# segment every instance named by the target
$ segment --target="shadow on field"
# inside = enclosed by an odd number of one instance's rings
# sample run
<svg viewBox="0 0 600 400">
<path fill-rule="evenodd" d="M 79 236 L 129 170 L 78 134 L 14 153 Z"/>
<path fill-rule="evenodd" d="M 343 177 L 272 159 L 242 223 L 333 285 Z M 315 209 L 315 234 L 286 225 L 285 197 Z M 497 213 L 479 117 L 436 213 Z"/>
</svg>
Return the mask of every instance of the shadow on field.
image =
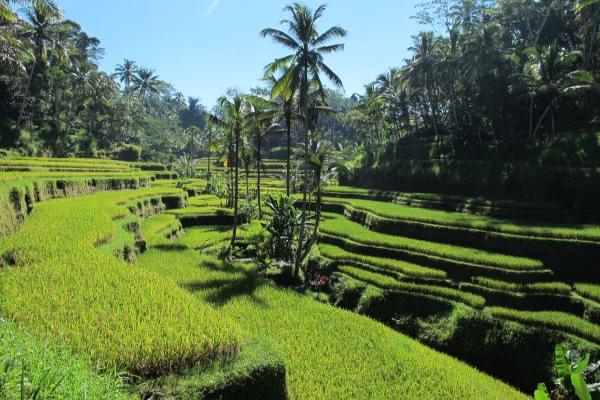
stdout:
<svg viewBox="0 0 600 400">
<path fill-rule="evenodd" d="M 160 244 L 153 246 L 151 246 L 161 251 L 168 252 L 179 252 L 183 251 L 188 250 L 188 247 L 184 245 L 175 243 L 171 243 L 167 244 Z"/>
<path fill-rule="evenodd" d="M 184 288 L 192 292 L 206 292 L 202 299 L 217 306 L 221 306 L 238 297 L 247 297 L 255 304 L 262 307 L 267 307 L 267 303 L 255 296 L 255 292 L 265 283 L 255 270 L 248 270 L 242 267 L 231 264 L 221 264 L 217 262 L 209 262 L 202 265 L 202 267 L 215 271 L 231 273 L 231 277 L 197 282 L 184 285 Z"/>
</svg>

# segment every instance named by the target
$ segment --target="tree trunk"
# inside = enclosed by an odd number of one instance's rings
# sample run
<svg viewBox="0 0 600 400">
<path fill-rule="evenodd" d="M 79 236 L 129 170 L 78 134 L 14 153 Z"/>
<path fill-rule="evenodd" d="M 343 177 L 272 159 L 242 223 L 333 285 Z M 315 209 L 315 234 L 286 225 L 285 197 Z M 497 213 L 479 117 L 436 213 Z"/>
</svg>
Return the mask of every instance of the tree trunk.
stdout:
<svg viewBox="0 0 600 400">
<path fill-rule="evenodd" d="M 532 96 L 530 100 L 529 120 L 529 139 L 532 139 L 533 137 L 533 123 L 534 103 L 534 97 Z"/>
<path fill-rule="evenodd" d="M 555 119 L 555 115 L 554 110 L 552 107 L 550 112 L 551 114 L 551 131 L 552 137 L 555 137 L 556 133 Z"/>
<path fill-rule="evenodd" d="M 303 162 L 304 166 L 303 181 L 303 202 L 301 216 L 300 228 L 297 247 L 297 252 L 294 272 L 294 276 L 298 278 L 303 256 L 303 247 L 306 228 L 308 201 L 308 169 L 309 161 L 308 157 L 309 151 L 309 142 L 310 132 L 307 127 L 305 130 L 304 151 L 304 158 Z M 307 126 L 308 122 L 306 122 Z"/>
<path fill-rule="evenodd" d="M 246 193 L 246 197 L 248 197 L 249 193 L 249 180 L 250 168 L 248 165 L 245 169 L 245 177 Z"/>
<path fill-rule="evenodd" d="M 234 198 L 234 175 L 233 171 L 234 163 L 233 155 L 234 151 L 232 140 L 230 140 L 229 148 L 228 161 L 228 171 L 230 183 L 230 192 L 228 198 L 228 207 L 232 207 L 233 206 Z"/>
<path fill-rule="evenodd" d="M 310 135 L 308 115 L 309 100 L 308 97 L 308 71 L 305 66 L 303 73 L 303 81 L 301 85 L 302 112 L 305 126 L 304 151 L 304 165 L 303 188 L 303 201 L 297 247 L 297 251 L 294 272 L 294 276 L 298 278 L 303 258 L 303 249 L 305 232 L 306 228 L 307 215 L 308 181 L 309 151 L 309 139 Z"/>
<path fill-rule="evenodd" d="M 435 137 L 439 139 L 439 135 L 437 117 L 437 107 L 433 94 L 433 89 L 431 84 L 427 75 L 426 75 L 425 79 L 426 81 L 428 99 L 431 107 L 432 121 Z"/>
<path fill-rule="evenodd" d="M 315 225 L 313 235 L 313 243 L 316 243 L 318 239 L 318 232 L 320 224 L 321 215 L 322 199 L 321 174 L 319 171 L 316 171 L 316 184 L 317 190 L 316 194 L 315 217 Z"/>
<path fill-rule="evenodd" d="M 29 74 L 27 83 L 26 88 L 24 93 L 24 97 L 20 108 L 19 115 L 17 123 L 17 131 L 20 131 L 21 126 L 23 119 L 28 96 L 30 91 L 34 73 L 36 67 L 36 63 L 34 61 L 30 74 Z"/>
<path fill-rule="evenodd" d="M 234 208 L 233 223 L 233 227 L 231 243 L 230 248 L 233 253 L 235 247 L 237 236 L 238 214 L 238 194 L 239 172 L 239 167 L 238 163 L 239 157 L 239 145 L 240 135 L 239 128 L 236 127 L 235 138 L 235 160 L 234 171 L 235 169 L 234 195 L 233 204 Z"/>
<path fill-rule="evenodd" d="M 211 156 L 212 138 L 212 134 L 209 128 L 208 137 L 208 151 L 207 172 L 207 191 L 211 190 L 210 189 L 211 169 Z"/>
<path fill-rule="evenodd" d="M 258 207 L 259 219 L 262 218 L 261 192 L 261 156 L 262 158 L 261 151 L 261 137 L 260 132 L 257 136 L 257 201 Z"/>
<path fill-rule="evenodd" d="M 548 113 L 551 109 L 553 105 L 555 100 L 552 100 L 552 101 L 548 107 L 546 109 L 538 121 L 538 122 L 533 133 L 533 137 L 535 137 L 536 136 L 539 129 L 540 128 L 543 121 Z"/>
<path fill-rule="evenodd" d="M 288 112 L 286 116 L 287 140 L 287 147 L 286 170 L 286 191 L 287 197 L 290 197 L 290 193 L 291 165 L 291 116 Z"/>
</svg>

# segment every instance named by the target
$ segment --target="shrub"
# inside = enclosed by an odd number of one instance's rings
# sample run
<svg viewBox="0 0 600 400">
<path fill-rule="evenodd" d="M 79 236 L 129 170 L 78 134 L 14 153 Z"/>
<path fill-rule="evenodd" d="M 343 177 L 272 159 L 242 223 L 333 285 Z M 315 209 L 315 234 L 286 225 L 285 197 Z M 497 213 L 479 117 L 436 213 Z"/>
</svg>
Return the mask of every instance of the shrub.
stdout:
<svg viewBox="0 0 600 400">
<path fill-rule="evenodd" d="M 109 373 L 97 374 L 92 370 L 84 358 L 77 357 L 66 350 L 47 342 L 35 340 L 17 328 L 15 323 L 0 320 L 0 396 L 3 400 L 34 399 L 40 398 L 74 400 L 85 398 L 104 400 L 112 400 L 129 398 L 122 389 L 123 384 L 118 377 Z"/>
<path fill-rule="evenodd" d="M 241 349 L 239 353 L 234 356 L 188 370 L 181 374 L 164 377 L 152 382 L 145 383 L 138 388 L 141 398 L 163 397 L 167 396 L 183 400 L 209 399 L 222 399 L 257 400 L 267 399 L 280 400 L 287 400 L 286 371 L 283 358 L 273 345 L 264 339 L 250 339 Z"/>
<path fill-rule="evenodd" d="M 364 282 L 359 281 L 338 273 L 333 273 L 330 279 L 330 283 L 332 288 L 332 294 L 333 304 L 336 306 L 347 309 L 352 310 L 356 308 L 363 293 L 367 286 Z"/>
<path fill-rule="evenodd" d="M 291 263 L 293 259 L 294 255 L 296 232 L 298 226 L 300 222 L 300 212 L 296 207 L 296 203 L 289 198 L 279 195 L 276 199 L 270 195 L 266 203 L 272 214 L 271 218 L 264 226 L 267 232 L 267 246 L 266 244 L 267 256 L 273 261 L 283 261 L 287 263 Z"/>
<path fill-rule="evenodd" d="M 142 148 L 139 146 L 126 144 L 121 146 L 114 151 L 116 155 L 118 160 L 122 161 L 133 162 L 138 162 L 141 160 Z"/>
<path fill-rule="evenodd" d="M 259 217 L 259 212 L 258 205 L 255 199 L 251 197 L 247 197 L 240 202 L 239 211 L 239 215 L 240 219 L 246 223 L 251 222 Z"/>
</svg>

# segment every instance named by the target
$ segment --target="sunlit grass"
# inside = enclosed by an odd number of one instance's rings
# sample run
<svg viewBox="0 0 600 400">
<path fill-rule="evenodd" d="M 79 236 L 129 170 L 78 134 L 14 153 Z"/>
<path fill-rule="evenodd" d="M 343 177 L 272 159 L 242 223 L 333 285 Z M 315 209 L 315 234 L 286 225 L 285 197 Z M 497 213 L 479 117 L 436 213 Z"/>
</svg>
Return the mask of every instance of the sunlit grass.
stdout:
<svg viewBox="0 0 600 400">
<path fill-rule="evenodd" d="M 397 290 L 436 296 L 448 300 L 461 302 L 475 308 L 482 308 L 485 304 L 485 299 L 480 296 L 441 286 L 417 284 L 400 281 L 391 277 L 377 273 L 354 267 L 348 266 L 342 266 L 338 269 L 346 275 L 358 280 L 386 290 Z"/>
<path fill-rule="evenodd" d="M 342 262 L 345 261 L 353 261 L 369 265 L 411 277 L 430 278 L 444 279 L 447 274 L 443 271 L 425 267 L 403 261 L 363 255 L 350 252 L 336 246 L 325 244 L 320 244 L 319 247 L 321 255 L 329 259 Z"/>
<path fill-rule="evenodd" d="M 342 216 L 334 214 L 327 214 L 329 218 L 321 223 L 321 232 L 351 240 L 361 244 L 386 247 L 417 252 L 433 256 L 442 257 L 459 261 L 516 270 L 534 270 L 543 268 L 542 262 L 526 258 L 488 252 L 476 249 L 444 244 L 397 236 L 389 235 L 371 231 L 359 224 L 348 220 Z"/>
<path fill-rule="evenodd" d="M 600 226 L 588 225 L 563 226 L 554 224 L 539 224 L 528 222 L 516 222 L 508 220 L 457 212 L 453 212 L 408 206 L 394 203 L 370 200 L 342 198 L 324 198 L 326 202 L 347 204 L 357 209 L 373 213 L 381 217 L 395 219 L 473 229 L 478 229 L 510 234 L 565 239 L 600 241 Z"/>
<path fill-rule="evenodd" d="M 153 188 L 129 192 L 117 192 L 40 203 L 18 232 L 0 241 L 1 254 L 9 253 L 17 256 L 18 264 L 3 271 L 0 279 L 2 312 L 38 337 L 62 343 L 102 365 L 112 365 L 145 375 L 152 375 L 176 369 L 182 366 L 215 358 L 222 354 L 236 351 L 239 332 L 230 319 L 203 302 L 199 301 L 164 277 L 134 267 L 95 247 L 94 243 L 106 241 L 123 229 L 119 220 L 113 222 L 113 217 L 127 211 L 116 203 L 127 203 L 130 198 L 171 194 L 173 189 Z"/>
<path fill-rule="evenodd" d="M 575 286 L 576 291 L 583 296 L 596 301 L 600 303 L 600 285 L 587 283 L 576 283 Z"/>
<path fill-rule="evenodd" d="M 578 317 L 568 313 L 552 311 L 521 311 L 512 309 L 497 307 L 491 307 L 487 309 L 494 316 L 511 320 L 528 325 L 537 326 L 560 330 L 565 332 L 570 333 L 600 345 L 600 327 L 597 325 Z"/>
<path fill-rule="evenodd" d="M 436 352 L 370 319 L 316 302 L 308 297 L 275 287 L 259 279 L 250 266 L 227 266 L 187 248 L 178 248 L 183 238 L 173 242 L 170 249 L 155 248 L 138 258 L 139 265 L 176 281 L 199 298 L 220 306 L 222 311 L 231 316 L 246 333 L 264 336 L 277 345 L 284 354 L 289 392 L 292 399 L 339 398 L 424 398 L 447 399 L 480 398 L 520 399 L 525 397 L 506 385 L 495 380 L 448 356 Z M 188 229 L 187 234 L 192 233 L 193 229 Z"/>
</svg>

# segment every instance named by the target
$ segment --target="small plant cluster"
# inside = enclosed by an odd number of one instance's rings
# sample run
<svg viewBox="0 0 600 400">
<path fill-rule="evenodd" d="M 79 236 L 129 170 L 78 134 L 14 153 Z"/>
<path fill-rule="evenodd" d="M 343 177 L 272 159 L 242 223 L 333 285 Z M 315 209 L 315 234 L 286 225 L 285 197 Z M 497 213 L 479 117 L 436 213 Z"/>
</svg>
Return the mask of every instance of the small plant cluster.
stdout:
<svg viewBox="0 0 600 400">
<path fill-rule="evenodd" d="M 214 195 L 219 198 L 222 207 L 224 199 L 229 199 L 230 195 L 230 186 L 226 174 L 222 172 L 211 173 L 207 188 L 209 193 Z"/>
<path fill-rule="evenodd" d="M 600 369 L 600 362 L 590 364 L 590 354 L 582 354 L 574 350 L 566 350 L 563 345 L 557 345 L 555 349 L 555 367 L 557 376 L 554 382 L 555 389 L 550 392 L 544 383 L 540 383 L 534 395 L 535 400 L 592 400 L 592 392 L 600 392 L 600 383 L 588 384 L 587 380 L 591 379 Z"/>
<path fill-rule="evenodd" d="M 272 212 L 272 217 L 270 221 L 262 224 L 267 232 L 267 239 L 265 245 L 266 254 L 269 259 L 273 261 L 281 261 L 288 264 L 292 262 L 295 251 L 295 241 L 297 234 L 297 229 L 300 223 L 300 213 L 296 206 L 296 202 L 287 197 L 281 195 L 276 198 L 270 196 L 266 203 L 269 208 Z"/>
</svg>

